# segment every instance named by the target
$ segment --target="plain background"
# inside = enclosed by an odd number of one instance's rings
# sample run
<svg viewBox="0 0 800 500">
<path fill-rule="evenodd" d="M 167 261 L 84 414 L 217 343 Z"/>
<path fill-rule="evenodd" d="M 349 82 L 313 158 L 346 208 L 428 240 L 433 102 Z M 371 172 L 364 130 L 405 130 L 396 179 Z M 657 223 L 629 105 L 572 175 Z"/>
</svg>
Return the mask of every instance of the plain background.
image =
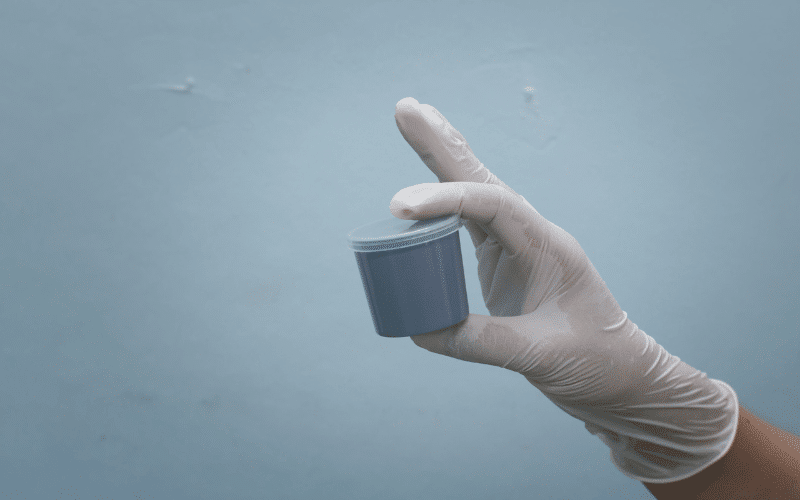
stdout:
<svg viewBox="0 0 800 500">
<path fill-rule="evenodd" d="M 437 180 L 398 132 L 393 116 L 396 102 L 410 96 L 435 107 L 463 134 L 480 160 L 546 217 L 576 237 L 630 319 L 680 359 L 735 388 L 742 403 L 778 427 L 800 433 L 798 278 L 800 274 L 799 172 L 800 6 L 797 2 L 619 2 L 445 1 L 345 2 L 2 0 L 0 21 L 0 499 L 484 499 L 645 499 L 650 494 L 611 465 L 608 448 L 514 372 L 430 354 L 407 339 L 381 339 L 374 330 L 355 259 L 344 240 L 350 229 L 389 215 L 389 200 L 403 187 Z M 485 314 L 471 239 L 460 229 L 471 312 Z M 192 77 L 195 85 L 186 93 L 171 91 Z"/>
</svg>

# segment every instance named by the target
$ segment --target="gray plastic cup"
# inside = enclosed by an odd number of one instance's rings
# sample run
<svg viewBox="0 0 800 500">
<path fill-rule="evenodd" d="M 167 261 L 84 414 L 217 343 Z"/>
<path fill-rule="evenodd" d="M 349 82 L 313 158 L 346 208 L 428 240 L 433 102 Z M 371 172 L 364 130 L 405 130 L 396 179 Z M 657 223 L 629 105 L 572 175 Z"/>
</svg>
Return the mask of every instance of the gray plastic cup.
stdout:
<svg viewBox="0 0 800 500">
<path fill-rule="evenodd" d="M 446 328 L 465 320 L 469 313 L 459 234 L 458 230 L 464 223 L 457 213 L 423 221 L 405 220 L 392 217 L 361 226 L 348 233 L 348 247 L 354 251 L 376 332 L 382 337 L 407 337 Z"/>
</svg>

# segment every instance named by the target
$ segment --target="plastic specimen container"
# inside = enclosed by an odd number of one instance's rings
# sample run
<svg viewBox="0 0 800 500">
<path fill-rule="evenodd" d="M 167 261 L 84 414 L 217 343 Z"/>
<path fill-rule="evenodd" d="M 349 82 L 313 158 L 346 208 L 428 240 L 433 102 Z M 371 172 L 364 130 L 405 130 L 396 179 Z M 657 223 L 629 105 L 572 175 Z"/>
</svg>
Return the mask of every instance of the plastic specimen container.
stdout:
<svg viewBox="0 0 800 500">
<path fill-rule="evenodd" d="M 406 337 L 439 330 L 463 321 L 469 313 L 459 234 L 463 222 L 457 213 L 421 221 L 407 220 L 392 217 L 361 226 L 347 234 L 348 247 L 354 251 L 376 332 L 382 337 Z"/>
</svg>

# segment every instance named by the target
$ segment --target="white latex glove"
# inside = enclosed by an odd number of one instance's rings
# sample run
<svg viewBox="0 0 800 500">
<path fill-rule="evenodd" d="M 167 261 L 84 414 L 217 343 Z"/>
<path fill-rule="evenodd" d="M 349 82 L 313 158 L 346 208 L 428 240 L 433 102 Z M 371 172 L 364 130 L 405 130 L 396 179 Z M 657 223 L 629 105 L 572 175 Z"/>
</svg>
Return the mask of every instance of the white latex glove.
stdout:
<svg viewBox="0 0 800 500">
<path fill-rule="evenodd" d="M 611 460 L 625 475 L 644 482 L 661 483 L 676 481 L 694 475 L 721 458 L 731 446 L 737 429 L 739 405 L 736 393 L 728 384 L 715 380 L 672 355 L 628 319 L 575 238 L 540 215 L 528 201 L 498 179 L 476 157 L 464 138 L 436 109 L 409 97 L 397 102 L 395 116 L 399 131 L 441 183 L 422 183 L 400 190 L 391 201 L 390 212 L 400 219 L 421 220 L 456 213 L 463 218 L 475 246 L 483 298 L 491 316 L 472 314 L 464 321 L 446 329 L 411 337 L 415 343 L 429 351 L 467 361 L 502 367 L 520 373 L 563 411 L 585 422 L 585 428 L 611 448 Z"/>
</svg>

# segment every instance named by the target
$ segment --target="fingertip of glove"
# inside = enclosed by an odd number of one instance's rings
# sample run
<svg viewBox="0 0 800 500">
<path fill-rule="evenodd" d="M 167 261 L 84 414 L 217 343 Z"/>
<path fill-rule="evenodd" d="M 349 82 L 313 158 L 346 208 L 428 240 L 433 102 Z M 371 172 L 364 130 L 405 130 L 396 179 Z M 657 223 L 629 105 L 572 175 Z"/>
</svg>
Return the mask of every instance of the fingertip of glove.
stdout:
<svg viewBox="0 0 800 500">
<path fill-rule="evenodd" d="M 389 208 L 391 214 L 395 217 L 402 219 L 407 219 L 414 214 L 410 208 L 407 203 L 393 198 L 390 203 Z"/>
<path fill-rule="evenodd" d="M 406 97 L 397 102 L 395 110 L 396 114 L 402 110 L 408 108 L 414 109 L 413 108 L 419 105 L 418 101 L 412 97 Z"/>
</svg>

